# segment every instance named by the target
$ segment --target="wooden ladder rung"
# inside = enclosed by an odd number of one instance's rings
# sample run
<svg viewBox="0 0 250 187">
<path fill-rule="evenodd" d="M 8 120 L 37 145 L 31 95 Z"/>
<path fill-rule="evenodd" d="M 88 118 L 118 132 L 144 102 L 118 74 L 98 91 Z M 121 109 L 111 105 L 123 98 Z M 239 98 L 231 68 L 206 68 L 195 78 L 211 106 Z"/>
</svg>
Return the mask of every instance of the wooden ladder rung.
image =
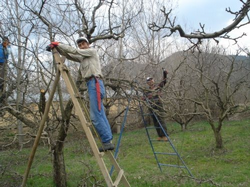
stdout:
<svg viewBox="0 0 250 187">
<path fill-rule="evenodd" d="M 114 183 L 114 187 L 117 187 L 120 182 L 120 181 L 122 178 L 124 174 L 124 170 L 121 169 L 119 172 L 117 177 Z"/>
<path fill-rule="evenodd" d="M 101 159 L 103 157 L 105 153 L 104 152 L 100 152 L 99 155 Z"/>
</svg>

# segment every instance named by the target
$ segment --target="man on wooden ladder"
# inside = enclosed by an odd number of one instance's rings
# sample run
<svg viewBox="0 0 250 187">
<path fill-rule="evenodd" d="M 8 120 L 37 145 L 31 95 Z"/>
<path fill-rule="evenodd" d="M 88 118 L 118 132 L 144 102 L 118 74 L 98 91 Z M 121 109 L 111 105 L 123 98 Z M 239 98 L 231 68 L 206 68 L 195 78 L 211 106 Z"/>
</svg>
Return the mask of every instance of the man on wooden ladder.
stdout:
<svg viewBox="0 0 250 187">
<path fill-rule="evenodd" d="M 156 129 L 158 136 L 157 140 L 160 141 L 168 141 L 168 140 L 164 133 L 162 127 L 167 135 L 167 130 L 166 125 L 163 118 L 164 113 L 162 101 L 161 97 L 162 93 L 161 91 L 163 87 L 166 83 L 167 76 L 167 72 L 164 68 L 163 70 L 163 80 L 158 84 L 157 85 L 152 77 L 147 77 L 147 79 L 146 80 L 149 87 L 149 90 L 145 92 L 145 96 L 148 98 L 150 106 L 149 105 L 149 109 L 151 113 L 154 112 L 155 114 L 156 115 L 152 115 L 154 125 L 156 128 Z M 160 126 L 161 123 L 162 128 Z M 160 125 L 159 123 L 160 121 Z"/>
<path fill-rule="evenodd" d="M 89 98 L 90 102 L 90 116 L 93 123 L 101 139 L 103 145 L 99 149 L 100 153 L 108 150 L 113 150 L 114 146 L 111 141 L 113 137 L 112 134 L 110 125 L 107 119 L 102 101 L 105 95 L 105 89 L 102 78 L 104 77 L 101 71 L 101 67 L 99 59 L 99 56 L 97 52 L 94 48 L 90 48 L 88 38 L 82 37 L 76 40 L 79 49 L 57 42 L 52 42 L 50 45 L 50 49 L 56 47 L 59 53 L 64 56 L 68 59 L 80 63 L 80 71 L 82 76 L 85 80 L 87 85 Z"/>
</svg>

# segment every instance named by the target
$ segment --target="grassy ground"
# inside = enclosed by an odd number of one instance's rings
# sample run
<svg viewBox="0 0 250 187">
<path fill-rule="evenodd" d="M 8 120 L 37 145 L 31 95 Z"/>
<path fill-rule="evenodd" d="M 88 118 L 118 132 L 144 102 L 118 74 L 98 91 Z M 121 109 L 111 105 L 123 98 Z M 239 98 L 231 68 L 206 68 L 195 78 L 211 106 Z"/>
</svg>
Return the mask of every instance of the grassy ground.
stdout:
<svg viewBox="0 0 250 187">
<path fill-rule="evenodd" d="M 126 176 L 132 187 L 150 187 L 181 186 L 185 187 L 202 186 L 250 186 L 250 120 L 227 122 L 223 125 L 222 133 L 224 144 L 224 148 L 220 150 L 215 149 L 215 140 L 210 127 L 207 123 L 201 122 L 190 125 L 186 132 L 182 132 L 177 124 L 168 124 L 171 140 L 195 178 L 190 177 L 187 170 L 170 167 L 163 167 L 161 173 L 158 167 L 155 160 L 144 129 L 136 130 L 132 132 L 125 132 L 123 135 L 118 161 L 120 165 L 125 171 Z M 64 151 L 68 182 L 68 187 L 84 186 L 86 180 L 89 187 L 92 182 L 96 186 L 106 186 L 97 164 L 93 156 L 88 143 L 82 135 L 78 135 L 75 133 L 69 135 Z M 20 186 L 22 180 L 22 176 L 26 168 L 28 158 L 31 148 L 20 151 L 14 150 L 0 151 L 0 186 Z M 27 186 L 44 187 L 53 187 L 53 179 L 51 157 L 47 146 L 40 146 L 36 153 L 28 181 Z M 167 152 L 173 152 L 170 148 L 170 144 L 155 142 L 156 151 Z M 182 164 L 176 157 L 168 157 L 160 157 L 161 162 L 167 164 Z M 114 142 L 117 141 L 118 135 L 114 135 Z M 154 130 L 152 130 L 153 136 L 156 136 Z"/>
</svg>

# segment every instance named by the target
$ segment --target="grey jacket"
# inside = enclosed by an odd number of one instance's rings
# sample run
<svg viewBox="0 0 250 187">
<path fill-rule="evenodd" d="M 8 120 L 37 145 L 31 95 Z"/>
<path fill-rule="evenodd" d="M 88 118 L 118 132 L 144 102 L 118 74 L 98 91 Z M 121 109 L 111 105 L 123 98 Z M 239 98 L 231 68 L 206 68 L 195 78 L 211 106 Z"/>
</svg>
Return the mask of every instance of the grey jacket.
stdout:
<svg viewBox="0 0 250 187">
<path fill-rule="evenodd" d="M 57 47 L 59 53 L 64 56 L 68 59 L 80 63 L 80 68 L 81 74 L 83 78 L 88 78 L 92 76 L 92 75 L 100 77 L 103 77 L 101 70 L 101 67 L 98 53 L 97 52 L 94 48 L 83 49 L 79 49 L 72 47 L 68 45 L 62 44 L 60 43 Z"/>
</svg>

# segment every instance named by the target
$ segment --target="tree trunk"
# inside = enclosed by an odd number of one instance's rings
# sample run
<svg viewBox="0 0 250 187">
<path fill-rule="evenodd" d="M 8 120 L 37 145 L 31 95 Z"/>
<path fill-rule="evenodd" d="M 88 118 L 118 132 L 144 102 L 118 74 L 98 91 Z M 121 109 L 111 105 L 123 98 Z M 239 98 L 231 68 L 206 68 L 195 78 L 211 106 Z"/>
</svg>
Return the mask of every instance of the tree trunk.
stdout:
<svg viewBox="0 0 250 187">
<path fill-rule="evenodd" d="M 61 124 L 63 125 L 61 125 L 57 140 L 54 147 L 53 148 L 53 164 L 54 172 L 53 177 L 54 175 L 54 181 L 57 187 L 66 187 L 67 185 L 67 180 L 64 159 L 63 149 L 64 145 L 64 141 L 67 136 L 67 133 L 69 125 L 69 121 L 68 121 L 64 123 L 67 125 Z"/>
<path fill-rule="evenodd" d="M 17 20 L 17 28 L 18 34 L 17 38 L 18 46 L 18 50 L 17 67 L 17 83 L 16 95 L 17 93 L 16 100 L 16 109 L 19 111 L 21 111 L 21 107 L 20 107 L 22 91 L 23 88 L 21 84 L 21 79 L 23 68 L 22 54 L 25 51 L 22 51 L 22 47 L 21 41 L 22 43 L 21 34 L 22 36 L 21 29 L 21 22 L 18 18 Z M 23 134 L 23 123 L 19 120 L 17 120 L 18 137 L 18 141 L 20 150 L 22 149 L 23 145 L 23 139 L 24 141 Z M 18 4 L 15 1 L 15 8 L 17 16 L 20 17 Z"/>
<path fill-rule="evenodd" d="M 186 124 L 181 124 L 182 131 L 185 131 L 187 126 Z"/>
<path fill-rule="evenodd" d="M 69 127 L 70 118 L 73 107 L 73 104 L 71 100 L 67 103 L 67 104 L 65 108 L 65 114 L 64 118 L 65 120 L 62 124 L 60 128 L 60 129 L 56 143 L 53 150 L 53 159 L 54 177 L 54 181 L 57 187 L 66 187 L 67 185 L 67 179 L 65 167 L 63 150 L 64 142 L 67 136 L 67 132 Z"/>
<path fill-rule="evenodd" d="M 215 138 L 216 142 L 216 148 L 220 149 L 223 148 L 223 143 L 221 133 L 221 131 L 216 128 L 214 131 Z"/>
<path fill-rule="evenodd" d="M 53 154 L 53 158 L 54 158 L 53 162 L 54 174 L 54 181 L 57 187 L 66 187 L 67 185 L 67 181 L 65 167 L 63 151 L 63 142 L 60 143 L 58 142 L 55 147 Z"/>
</svg>

